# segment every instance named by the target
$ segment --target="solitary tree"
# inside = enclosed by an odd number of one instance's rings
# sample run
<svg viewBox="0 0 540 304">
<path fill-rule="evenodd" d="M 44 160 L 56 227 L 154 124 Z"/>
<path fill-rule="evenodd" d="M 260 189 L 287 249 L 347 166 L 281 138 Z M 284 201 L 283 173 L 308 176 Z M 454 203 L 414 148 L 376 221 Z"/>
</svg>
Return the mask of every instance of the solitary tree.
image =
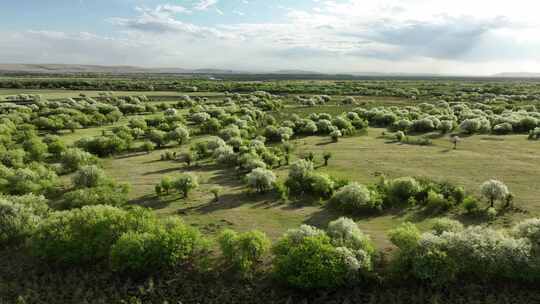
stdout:
<svg viewBox="0 0 540 304">
<path fill-rule="evenodd" d="M 323 153 L 324 165 L 327 166 L 328 166 L 328 162 L 331 157 L 332 157 L 332 153 L 328 151 L 327 151 Z"/>
<path fill-rule="evenodd" d="M 450 140 L 453 144 L 453 149 L 457 149 L 457 143 L 461 140 L 459 136 L 455 135 L 456 136 L 452 136 Z"/>
<path fill-rule="evenodd" d="M 211 187 L 210 191 L 214 196 L 214 200 L 216 203 L 219 199 L 219 195 L 221 191 L 221 188 L 217 186 L 212 188 Z"/>
<path fill-rule="evenodd" d="M 330 137 L 331 136 L 333 142 L 338 142 L 340 136 L 341 138 L 342 136 L 342 132 L 338 130 L 335 130 L 330 133 Z"/>
<path fill-rule="evenodd" d="M 80 168 L 75 174 L 72 179 L 73 183 L 76 188 L 87 188 L 96 187 L 99 185 L 107 182 L 107 178 L 104 171 L 98 167 L 94 165 L 86 166 Z"/>
<path fill-rule="evenodd" d="M 167 136 L 169 140 L 178 142 L 179 146 L 180 145 L 185 141 L 189 139 L 190 135 L 188 129 L 182 126 L 180 126 L 175 129 L 169 132 Z"/>
<path fill-rule="evenodd" d="M 183 153 L 182 152 L 181 158 L 186 164 L 188 167 L 192 165 L 191 164 L 196 158 L 196 153 L 192 151 L 187 151 Z"/>
<path fill-rule="evenodd" d="M 168 143 L 168 137 L 166 132 L 159 130 L 151 130 L 148 135 L 148 139 L 157 145 L 159 148 Z"/>
<path fill-rule="evenodd" d="M 160 188 L 166 192 L 166 194 L 169 194 L 170 189 L 172 188 L 173 182 L 172 178 L 168 176 L 163 176 L 161 180 L 159 185 L 162 187 Z"/>
<path fill-rule="evenodd" d="M 196 176 L 189 174 L 182 174 L 173 180 L 172 184 L 175 189 L 181 193 L 182 193 L 185 198 L 187 198 L 190 191 L 198 187 L 198 182 Z"/>
<path fill-rule="evenodd" d="M 256 168 L 249 173 L 246 177 L 248 186 L 253 189 L 260 193 L 263 193 L 271 189 L 274 185 L 276 180 L 276 176 L 272 171 L 262 168 Z"/>
<path fill-rule="evenodd" d="M 490 207 L 494 208 L 494 202 L 497 200 L 503 201 L 508 197 L 509 193 L 508 187 L 502 182 L 497 180 L 492 179 L 483 183 L 481 186 L 481 194 L 490 202 Z"/>
</svg>

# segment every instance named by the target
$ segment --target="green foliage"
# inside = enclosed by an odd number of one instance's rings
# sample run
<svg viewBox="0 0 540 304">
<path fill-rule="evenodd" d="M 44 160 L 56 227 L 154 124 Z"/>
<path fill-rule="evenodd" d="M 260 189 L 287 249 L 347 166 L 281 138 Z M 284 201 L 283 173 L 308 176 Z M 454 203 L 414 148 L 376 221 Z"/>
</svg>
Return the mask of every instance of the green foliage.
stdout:
<svg viewBox="0 0 540 304">
<path fill-rule="evenodd" d="M 387 190 L 388 191 L 389 203 L 397 205 L 407 203 L 411 197 L 413 197 L 421 191 L 420 186 L 418 182 L 414 178 L 410 177 L 403 177 L 392 180 L 389 184 Z"/>
<path fill-rule="evenodd" d="M 446 199 L 443 195 L 436 192 L 432 190 L 429 190 L 428 193 L 426 201 L 426 207 L 431 210 L 436 211 L 445 211 L 451 208 L 453 204 L 453 202 Z"/>
<path fill-rule="evenodd" d="M 274 271 L 278 279 L 294 287 L 305 289 L 330 288 L 341 286 L 354 282 L 359 276 L 371 271 L 372 267 L 371 256 L 375 250 L 370 241 L 358 228 L 351 219 L 341 218 L 330 223 L 328 229 L 328 235 L 323 231 L 310 226 L 304 225 L 297 229 L 289 230 L 276 244 L 273 248 L 274 256 Z"/>
<path fill-rule="evenodd" d="M 472 196 L 467 196 L 463 201 L 462 206 L 466 213 L 469 214 L 477 214 L 480 208 L 480 204 L 477 198 L 476 198 Z"/>
<path fill-rule="evenodd" d="M 276 177 L 274 173 L 270 170 L 265 169 L 261 168 L 256 168 L 249 173 L 246 178 L 247 185 L 251 188 L 255 190 L 259 193 L 263 193 L 270 190 L 274 187 L 276 181 Z"/>
<path fill-rule="evenodd" d="M 149 231 L 156 225 L 157 220 L 151 212 L 140 208 L 136 208 L 127 211 L 110 206 L 98 205 L 96 206 L 88 206 L 68 211 L 52 212 L 50 216 L 42 220 L 34 233 L 31 237 L 29 242 L 32 253 L 35 257 L 58 263 L 75 265 L 80 264 L 93 263 L 101 261 L 109 256 L 111 246 L 125 233 L 131 231 Z"/>
<path fill-rule="evenodd" d="M 407 252 L 412 251 L 416 247 L 419 240 L 421 236 L 420 232 L 414 224 L 406 222 L 408 223 L 404 223 L 388 232 L 388 236 L 391 242 L 401 250 Z"/>
<path fill-rule="evenodd" d="M 148 231 L 129 231 L 121 235 L 112 247 L 110 253 L 110 262 L 113 270 L 133 274 L 144 274 L 161 270 L 167 268 L 178 266 L 183 263 L 192 262 L 203 257 L 206 253 L 207 249 L 207 243 L 196 229 L 183 224 L 180 220 L 169 219 L 164 223 L 155 224 L 157 226 Z"/>
<path fill-rule="evenodd" d="M 110 183 L 110 179 L 106 176 L 104 171 L 95 165 L 89 166 L 83 166 L 76 172 L 72 178 L 72 181 L 76 189 L 77 188 L 91 188 Z"/>
<path fill-rule="evenodd" d="M 191 174 L 183 174 L 176 177 L 172 180 L 172 187 L 182 194 L 184 196 L 183 197 L 187 198 L 190 191 L 197 188 L 199 186 L 197 177 Z"/>
<path fill-rule="evenodd" d="M 431 229 L 435 235 L 440 235 L 445 232 L 449 232 L 456 233 L 462 231 L 464 228 L 463 224 L 462 224 L 458 221 L 446 218 L 441 218 L 434 220 L 431 226 Z"/>
<path fill-rule="evenodd" d="M 270 249 L 271 243 L 267 236 L 262 232 L 256 230 L 238 234 L 231 230 L 225 230 L 220 235 L 218 239 L 219 244 L 226 262 L 234 266 L 241 271 L 244 275 L 248 275 L 252 274 L 256 267 L 261 263 L 264 256 Z"/>
<path fill-rule="evenodd" d="M 68 172 L 73 172 L 82 167 L 83 166 L 95 164 L 97 163 L 97 159 L 91 154 L 87 152 L 77 148 L 70 148 L 65 151 L 61 156 L 61 162 L 65 171 Z"/>
<path fill-rule="evenodd" d="M 340 286 L 346 283 L 349 272 L 346 259 L 339 252 L 331 243 L 329 236 L 322 235 L 306 237 L 293 244 L 287 239 L 281 240 L 276 247 L 275 252 L 274 266 L 276 277 L 280 280 L 294 287 L 305 289 L 330 288 Z"/>
<path fill-rule="evenodd" d="M 40 220 L 40 217 L 30 205 L 25 205 L 17 203 L 14 203 L 3 198 L 0 198 L 0 246 L 15 245 L 23 243 L 29 236 L 33 234 L 37 227 Z"/>
<path fill-rule="evenodd" d="M 102 185 L 97 187 L 76 189 L 72 191 L 65 193 L 62 198 L 61 207 L 65 209 L 80 208 L 85 206 L 102 205 L 106 205 L 118 207 L 125 205 L 128 201 L 129 187 L 122 185 L 118 186 L 112 185 Z"/>
<path fill-rule="evenodd" d="M 350 212 L 358 212 L 364 210 L 372 210 L 380 211 L 382 208 L 382 203 L 380 200 L 372 199 L 370 190 L 366 186 L 356 183 L 350 183 L 337 191 L 332 198 L 331 203 L 338 208 Z"/>
</svg>

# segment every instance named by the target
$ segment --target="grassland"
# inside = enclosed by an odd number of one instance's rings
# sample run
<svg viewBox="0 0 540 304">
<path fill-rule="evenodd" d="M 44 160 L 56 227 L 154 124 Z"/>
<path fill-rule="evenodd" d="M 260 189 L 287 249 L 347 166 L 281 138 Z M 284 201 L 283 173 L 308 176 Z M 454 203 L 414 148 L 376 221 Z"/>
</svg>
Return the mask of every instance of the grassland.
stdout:
<svg viewBox="0 0 540 304">
<path fill-rule="evenodd" d="M 529 141 L 522 135 L 497 136 L 493 135 L 479 135 L 466 138 L 459 144 L 457 150 L 453 150 L 447 137 L 435 138 L 432 146 L 405 145 L 389 141 L 380 136 L 384 129 L 371 128 L 367 134 L 343 138 L 337 143 L 331 143 L 328 137 L 307 137 L 294 140 L 297 157 L 309 151 L 315 152 L 318 158 L 318 169 L 334 176 L 364 183 L 371 183 L 376 181 L 380 173 L 392 178 L 404 176 L 420 176 L 449 181 L 464 186 L 467 191 L 476 193 L 480 184 L 489 178 L 497 178 L 505 181 L 515 195 L 516 205 L 527 212 L 500 217 L 495 225 L 506 225 L 520 218 L 540 214 L 540 203 L 537 199 L 540 195 L 540 182 L 532 177 L 540 173 L 540 156 L 538 152 L 538 143 Z M 231 228 L 242 231 L 256 228 L 265 231 L 269 236 L 276 238 L 288 229 L 304 223 L 321 226 L 342 215 L 316 202 L 283 202 L 275 195 L 264 195 L 248 194 L 241 177 L 229 168 L 220 167 L 212 162 L 200 162 L 189 167 L 178 161 L 159 161 L 160 150 L 152 153 L 124 156 L 105 160 L 104 165 L 109 175 L 120 181 L 131 183 L 132 187 L 131 195 L 132 203 L 154 208 L 159 215 L 177 215 L 211 235 L 224 228 Z M 357 222 L 382 248 L 390 246 L 384 234 L 389 229 L 404 221 L 414 221 L 422 228 L 431 220 L 412 209 L 406 212 L 388 212 L 380 215 L 357 217 Z M 154 195 L 154 187 L 165 174 L 174 174 L 190 171 L 199 177 L 201 185 L 187 200 L 174 195 L 159 198 Z M 215 203 L 209 189 L 219 185 L 223 190 L 219 201 Z M 322 166 L 322 151 L 329 151 L 333 155 L 328 167 Z M 280 179 L 285 179 L 288 168 L 283 167 L 275 171 Z"/>
</svg>

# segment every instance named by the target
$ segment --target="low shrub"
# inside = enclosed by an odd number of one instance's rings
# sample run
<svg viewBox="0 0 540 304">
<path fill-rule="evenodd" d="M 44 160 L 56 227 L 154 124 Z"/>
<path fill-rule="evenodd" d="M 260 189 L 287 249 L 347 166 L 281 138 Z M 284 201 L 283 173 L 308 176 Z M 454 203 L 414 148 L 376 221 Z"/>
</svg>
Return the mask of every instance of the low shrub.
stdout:
<svg viewBox="0 0 540 304">
<path fill-rule="evenodd" d="M 80 208 L 85 206 L 100 205 L 106 205 L 119 207 L 126 204 L 128 200 L 129 187 L 122 185 L 120 186 L 104 185 L 99 187 L 77 189 L 64 194 L 60 206 L 64 209 Z"/>
<path fill-rule="evenodd" d="M 245 275 L 249 275 L 255 270 L 256 266 L 260 264 L 264 255 L 270 250 L 271 243 L 267 236 L 262 232 L 256 230 L 238 234 L 231 230 L 224 230 L 219 236 L 218 241 L 225 260 L 228 264 L 232 265 Z"/>
<path fill-rule="evenodd" d="M 406 204 L 410 198 L 414 198 L 421 190 L 420 186 L 417 180 L 411 177 L 402 177 L 393 180 L 389 182 L 386 189 L 387 193 L 388 202 L 392 205 L 399 205 Z"/>
<path fill-rule="evenodd" d="M 31 237 L 29 242 L 32 253 L 35 257 L 58 263 L 75 265 L 98 262 L 108 257 L 112 246 L 122 234 L 130 231 L 139 232 L 150 231 L 156 224 L 157 220 L 151 211 L 140 208 L 134 208 L 127 211 L 110 206 L 98 205 L 84 207 L 67 211 L 54 212 L 40 222 L 35 232 Z"/>
<path fill-rule="evenodd" d="M 281 240 L 274 249 L 275 256 L 274 261 L 274 270 L 277 278 L 282 281 L 294 287 L 305 289 L 330 288 L 344 285 L 347 281 L 350 272 L 350 268 L 345 255 L 341 253 L 332 245 L 328 236 L 321 234 L 322 235 L 311 236 L 303 238 L 297 242 L 293 242 L 286 238 Z"/>
<path fill-rule="evenodd" d="M 257 168 L 252 170 L 249 174 L 246 175 L 246 181 L 248 186 L 253 189 L 259 193 L 263 193 L 270 190 L 274 187 L 276 181 L 276 177 L 274 173 L 270 170 L 262 168 Z"/>
<path fill-rule="evenodd" d="M 177 266 L 183 263 L 192 262 L 204 256 L 207 249 L 207 243 L 196 229 L 183 224 L 180 220 L 174 219 L 169 219 L 164 223 L 160 223 L 153 229 L 149 231 L 129 231 L 121 235 L 112 247 L 110 253 L 110 262 L 113 270 L 133 274 L 145 274 L 163 269 Z"/>
<path fill-rule="evenodd" d="M 359 277 L 363 277 L 372 270 L 372 254 L 374 250 L 369 240 L 358 228 L 351 219 L 341 218 L 330 223 L 328 229 L 328 234 L 321 230 L 304 224 L 300 228 L 289 230 L 277 243 L 272 249 L 275 255 L 274 264 L 274 272 L 278 279 L 294 287 L 305 289 L 328 288 L 342 286 L 356 281 Z"/>
<path fill-rule="evenodd" d="M 332 205 L 340 209 L 350 212 L 356 212 L 364 210 L 382 210 L 382 202 L 376 199 L 372 199 L 371 191 L 365 186 L 357 183 L 351 183 L 339 189 L 334 195 L 331 200 Z"/>
<path fill-rule="evenodd" d="M 463 201 L 462 206 L 466 213 L 470 215 L 478 213 L 478 212 L 480 209 L 480 204 L 477 198 L 476 198 L 472 196 L 467 196 Z"/>
<path fill-rule="evenodd" d="M 445 232 L 452 232 L 456 233 L 462 231 L 464 228 L 463 224 L 461 224 L 461 222 L 454 220 L 446 218 L 439 218 L 441 219 L 437 219 L 432 223 L 431 228 L 434 234 L 439 235 L 440 235 Z"/>
<path fill-rule="evenodd" d="M 36 229 L 41 218 L 36 214 L 34 209 L 29 206 L 17 203 L 14 203 L 3 198 L 0 198 L 0 244 L 2 247 L 10 245 L 18 245 L 23 243 L 29 236 L 33 234 Z"/>
</svg>

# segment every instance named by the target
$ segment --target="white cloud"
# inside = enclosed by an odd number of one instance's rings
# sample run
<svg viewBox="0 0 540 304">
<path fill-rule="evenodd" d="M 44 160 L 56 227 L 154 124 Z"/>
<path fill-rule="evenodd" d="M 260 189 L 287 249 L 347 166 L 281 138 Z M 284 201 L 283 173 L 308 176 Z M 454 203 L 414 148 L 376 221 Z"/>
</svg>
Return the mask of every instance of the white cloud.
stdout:
<svg viewBox="0 0 540 304">
<path fill-rule="evenodd" d="M 195 10 L 206 10 L 211 7 L 217 4 L 218 0 L 200 0 L 194 7 Z"/>
<path fill-rule="evenodd" d="M 114 38 L 97 36 L 87 33 L 35 32 L 6 35 L 0 38 L 0 58 L 27 58 L 34 62 L 45 59 L 62 61 L 67 59 L 98 63 L 173 66 L 192 68 L 217 68 L 271 70 L 284 69 L 305 69 L 326 72 L 356 72 L 361 71 L 404 72 L 491 73 L 516 70 L 540 71 L 537 52 L 540 48 L 540 24 L 534 15 L 540 5 L 531 0 L 514 0 L 511 5 L 505 2 L 458 0 L 444 2 L 423 0 L 337 1 L 314 1 L 314 7 L 302 10 L 286 8 L 281 12 L 286 21 L 278 23 L 242 23 L 203 25 L 187 22 L 184 17 L 192 12 L 184 7 L 164 4 L 151 9 L 138 7 L 139 16 L 129 18 L 113 18 L 109 20 L 120 28 Z M 215 0 L 198 1 L 192 9 L 202 11 L 212 7 L 219 13 Z M 233 14 L 242 15 L 247 8 L 232 10 Z M 130 53 L 122 58 L 121 52 Z M 16 49 L 23 55 L 16 55 Z M 24 43 L 32 47 L 23 47 Z"/>
</svg>

